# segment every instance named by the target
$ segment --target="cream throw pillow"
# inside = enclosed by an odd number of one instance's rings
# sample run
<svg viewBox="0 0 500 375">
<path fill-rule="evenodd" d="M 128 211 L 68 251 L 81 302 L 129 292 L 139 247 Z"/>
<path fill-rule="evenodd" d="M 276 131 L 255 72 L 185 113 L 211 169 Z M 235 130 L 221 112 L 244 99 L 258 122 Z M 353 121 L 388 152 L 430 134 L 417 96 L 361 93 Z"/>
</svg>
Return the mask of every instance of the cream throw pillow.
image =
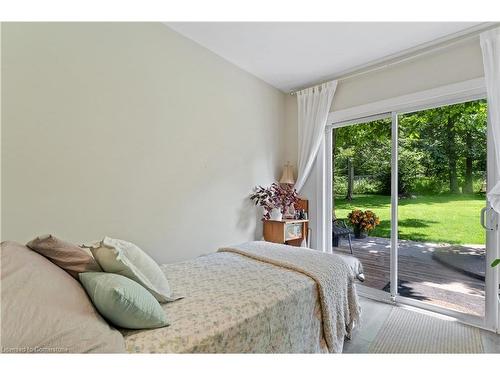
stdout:
<svg viewBox="0 0 500 375">
<path fill-rule="evenodd" d="M 104 271 L 121 275 L 137 282 L 145 288 L 160 302 L 172 302 L 180 297 L 173 297 L 167 278 L 155 261 L 135 244 L 122 240 L 106 237 L 99 243 L 89 248 L 99 264 Z"/>
</svg>

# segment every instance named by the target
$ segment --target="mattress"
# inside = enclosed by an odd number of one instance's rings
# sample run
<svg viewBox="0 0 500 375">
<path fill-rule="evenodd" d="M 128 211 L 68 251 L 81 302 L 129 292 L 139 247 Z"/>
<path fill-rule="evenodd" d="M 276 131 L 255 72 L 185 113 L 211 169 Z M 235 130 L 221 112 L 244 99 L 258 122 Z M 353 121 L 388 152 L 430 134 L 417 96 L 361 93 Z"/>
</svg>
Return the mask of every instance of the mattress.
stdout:
<svg viewBox="0 0 500 375">
<path fill-rule="evenodd" d="M 317 287 L 312 279 L 302 274 L 232 253 L 215 253 L 184 262 L 161 266 L 175 293 L 183 295 L 183 299 L 162 305 L 170 322 L 169 326 L 151 330 L 122 330 L 127 351 L 138 353 L 315 353 L 327 351 L 322 328 L 321 312 Z"/>
</svg>

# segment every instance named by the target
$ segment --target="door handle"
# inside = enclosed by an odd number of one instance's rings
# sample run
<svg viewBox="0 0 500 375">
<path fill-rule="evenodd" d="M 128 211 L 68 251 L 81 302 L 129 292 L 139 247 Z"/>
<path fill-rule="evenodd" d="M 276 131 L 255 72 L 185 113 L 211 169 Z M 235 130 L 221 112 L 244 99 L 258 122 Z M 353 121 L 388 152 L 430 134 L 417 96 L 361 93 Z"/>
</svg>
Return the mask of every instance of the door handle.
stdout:
<svg viewBox="0 0 500 375">
<path fill-rule="evenodd" d="M 491 231 L 495 230 L 495 228 L 488 227 L 486 224 L 487 220 L 486 221 L 486 215 L 489 210 L 491 210 L 492 209 L 488 207 L 484 207 L 481 209 L 480 216 L 480 222 L 482 227 L 486 230 Z M 490 222 L 491 224 L 491 220 L 488 220 Z"/>
</svg>

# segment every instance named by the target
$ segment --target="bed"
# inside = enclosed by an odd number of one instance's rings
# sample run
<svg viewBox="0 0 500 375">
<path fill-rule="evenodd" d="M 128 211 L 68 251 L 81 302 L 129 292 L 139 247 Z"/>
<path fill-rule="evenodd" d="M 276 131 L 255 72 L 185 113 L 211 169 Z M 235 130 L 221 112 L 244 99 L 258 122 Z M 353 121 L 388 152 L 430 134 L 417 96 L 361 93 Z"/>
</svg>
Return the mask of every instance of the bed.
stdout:
<svg viewBox="0 0 500 375">
<path fill-rule="evenodd" d="M 358 320 L 359 308 L 353 280 L 362 268 L 357 260 L 347 262 L 339 257 L 335 259 L 336 274 L 328 280 L 342 285 L 342 290 L 349 291 L 340 298 L 333 294 L 329 302 L 336 316 L 326 320 L 324 285 L 322 290 L 320 277 L 308 275 L 307 269 L 297 270 L 280 261 L 288 254 L 298 250 L 297 255 L 313 258 L 322 253 L 266 243 L 256 242 L 268 255 L 269 247 L 279 246 L 271 250 L 275 260 L 229 248 L 222 249 L 218 252 L 183 262 L 161 266 L 175 292 L 183 296 L 180 300 L 162 305 L 170 321 L 170 326 L 148 330 L 125 330 L 110 326 L 105 335 L 110 335 L 109 329 L 122 334 L 124 351 L 132 353 L 316 353 L 341 352 L 344 338 L 349 336 Z M 70 331 L 75 337 L 68 339 L 68 352 L 93 351 L 112 352 L 105 344 L 82 347 L 75 327 Z M 14 299 L 18 293 L 7 293 L 2 299 L 2 335 L 5 327 L 3 323 L 11 324 L 16 317 L 3 307 L 9 306 L 9 298 Z M 6 253 L 2 243 L 2 263 L 6 254 L 14 256 L 20 252 L 20 248 Z M 14 322 L 17 328 L 32 331 L 35 327 L 23 327 L 29 323 Z M 29 281 L 35 283 L 36 288 L 50 288 L 47 284 L 38 282 L 31 277 Z M 12 285 L 26 282 L 12 279 L 7 282 Z M 26 273 L 16 271 L 17 278 Z M 53 273 L 60 269 L 56 267 L 49 271 Z M 67 283 L 75 282 L 70 276 Z M 331 331 L 336 336 L 334 341 L 331 337 Z M 77 344 L 71 346 L 72 338 Z M 37 315 L 41 309 L 35 309 Z M 113 332 L 113 340 L 117 339 Z"/>
<path fill-rule="evenodd" d="M 344 302 L 338 301 L 339 308 L 349 310 L 339 323 L 346 326 L 345 333 L 342 327 L 338 329 L 341 343 L 334 348 L 328 346 L 324 336 L 323 317 L 317 281 L 302 272 L 271 263 L 266 259 L 253 259 L 245 252 L 224 251 L 185 262 L 162 266 L 175 291 L 186 298 L 163 306 L 172 322 L 170 326 L 153 330 L 122 330 L 128 352 L 221 353 L 325 353 L 331 351 L 340 351 L 344 337 L 350 334 L 355 313 L 359 312 L 356 296 Z M 335 259 L 341 263 L 346 275 L 352 278 L 362 273 L 361 264 L 354 258 L 348 259 L 341 257 Z M 297 249 L 286 246 L 256 242 L 250 245 L 261 244 L 265 255 L 270 247 L 274 253 L 279 249 L 289 252 Z M 353 287 L 352 280 L 339 281 Z M 313 254 L 312 250 L 304 250 Z"/>
</svg>

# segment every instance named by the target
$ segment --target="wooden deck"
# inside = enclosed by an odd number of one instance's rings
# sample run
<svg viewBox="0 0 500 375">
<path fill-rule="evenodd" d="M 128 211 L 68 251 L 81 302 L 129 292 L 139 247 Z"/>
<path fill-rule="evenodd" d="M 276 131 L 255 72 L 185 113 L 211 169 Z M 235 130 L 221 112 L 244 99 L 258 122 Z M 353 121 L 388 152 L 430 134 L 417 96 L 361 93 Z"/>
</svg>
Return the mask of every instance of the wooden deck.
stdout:
<svg viewBox="0 0 500 375">
<path fill-rule="evenodd" d="M 427 244 L 411 241 L 400 241 L 398 269 L 399 279 L 399 294 L 473 315 L 484 316 L 484 298 L 485 282 L 478 279 L 473 278 L 433 260 L 432 253 L 440 246 L 435 244 Z M 363 284 L 369 287 L 388 290 L 390 278 L 390 239 L 370 237 L 362 240 L 353 240 L 353 253 L 363 264 L 366 280 Z M 332 248 L 334 252 L 349 253 L 347 241 L 342 240 L 339 248 Z"/>
</svg>

